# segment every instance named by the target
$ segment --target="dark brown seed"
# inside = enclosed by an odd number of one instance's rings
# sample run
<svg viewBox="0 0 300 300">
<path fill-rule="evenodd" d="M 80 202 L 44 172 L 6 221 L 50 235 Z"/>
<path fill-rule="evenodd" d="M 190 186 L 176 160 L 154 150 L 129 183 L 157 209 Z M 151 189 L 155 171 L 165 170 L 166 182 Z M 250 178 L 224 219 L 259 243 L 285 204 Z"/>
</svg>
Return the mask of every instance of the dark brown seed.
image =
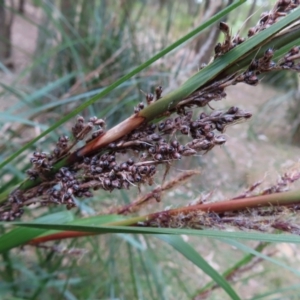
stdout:
<svg viewBox="0 0 300 300">
<path fill-rule="evenodd" d="M 181 157 L 180 153 L 176 152 L 172 154 L 172 157 L 175 159 L 181 159 Z"/>
<path fill-rule="evenodd" d="M 102 119 L 98 119 L 93 123 L 96 125 L 103 127 L 105 127 L 105 121 Z"/>
<path fill-rule="evenodd" d="M 121 189 L 122 185 L 121 181 L 119 180 L 114 180 L 111 182 L 112 186 L 113 187 L 119 189 Z"/>
<path fill-rule="evenodd" d="M 159 141 L 161 137 L 159 137 L 161 136 L 157 134 L 153 134 L 149 136 L 148 135 L 149 140 L 155 141 Z"/>
<path fill-rule="evenodd" d="M 105 187 L 111 187 L 111 181 L 108 179 L 104 179 L 104 183 Z"/>
<path fill-rule="evenodd" d="M 222 32 L 227 33 L 229 32 L 229 26 L 224 22 L 220 22 L 219 24 L 219 28 Z"/>
<path fill-rule="evenodd" d="M 162 154 L 164 154 L 168 152 L 167 146 L 166 145 L 162 145 L 158 147 L 158 152 Z"/>
<path fill-rule="evenodd" d="M 117 165 L 116 164 L 113 168 L 113 169 L 115 172 L 119 172 L 120 171 L 120 167 Z"/>
<path fill-rule="evenodd" d="M 115 160 L 115 156 L 113 155 L 109 155 L 111 156 L 108 156 L 107 160 L 110 162 L 116 161 Z"/>
<path fill-rule="evenodd" d="M 116 175 L 114 171 L 112 170 L 109 174 L 109 178 L 110 180 L 114 180 L 116 177 Z"/>
<path fill-rule="evenodd" d="M 108 167 L 109 166 L 109 162 L 107 161 L 103 161 L 103 167 Z"/>
<path fill-rule="evenodd" d="M 88 165 L 90 162 L 91 161 L 90 158 L 86 157 L 85 157 L 83 161 L 85 165 L 86 163 Z"/>
<path fill-rule="evenodd" d="M 271 59 L 272 58 L 274 54 L 274 50 L 271 48 L 270 48 L 266 50 L 264 54 L 266 58 Z"/>
<path fill-rule="evenodd" d="M 179 142 L 176 140 L 175 140 L 171 142 L 171 145 L 175 148 L 177 149 L 179 145 Z"/>
<path fill-rule="evenodd" d="M 103 172 L 103 169 L 100 167 L 96 167 L 95 170 L 95 172 L 99 174 Z"/>
<path fill-rule="evenodd" d="M 154 100 L 154 95 L 150 93 L 149 92 L 146 96 L 146 100 L 148 105 Z"/>
<path fill-rule="evenodd" d="M 150 147 L 148 150 L 149 153 L 151 154 L 155 154 L 156 152 L 156 151 L 155 147 Z"/>
<path fill-rule="evenodd" d="M 140 182 L 142 179 L 140 175 L 136 174 L 134 176 L 134 181 L 136 182 Z"/>
<path fill-rule="evenodd" d="M 239 110 L 238 107 L 232 106 L 234 107 L 230 107 L 227 112 L 229 114 L 236 114 L 238 111 Z"/>
<path fill-rule="evenodd" d="M 181 132 L 182 134 L 187 135 L 189 133 L 189 129 L 188 126 L 184 125 L 183 127 L 182 125 Z"/>
<path fill-rule="evenodd" d="M 217 54 L 221 53 L 222 49 L 222 47 L 221 43 L 218 43 L 215 47 L 214 49 L 215 53 L 216 54 Z"/>
<path fill-rule="evenodd" d="M 161 97 L 162 92 L 162 88 L 163 87 L 160 86 L 156 87 L 155 91 L 156 95 L 156 100 L 160 99 Z"/>
<path fill-rule="evenodd" d="M 161 122 L 158 127 L 158 130 L 161 131 L 165 128 L 165 122 Z"/>
<path fill-rule="evenodd" d="M 248 37 L 250 37 L 254 35 L 256 31 L 256 28 L 254 27 L 252 28 L 250 28 L 248 32 Z"/>
<path fill-rule="evenodd" d="M 76 191 L 78 191 L 80 189 L 79 185 L 75 184 L 71 187 Z"/>
<path fill-rule="evenodd" d="M 156 155 L 155 153 L 154 159 L 159 161 L 163 160 L 163 156 L 159 153 L 157 153 Z"/>
<path fill-rule="evenodd" d="M 120 169 L 123 171 L 127 170 L 129 166 L 128 167 L 128 163 L 125 162 L 120 165 Z"/>
<path fill-rule="evenodd" d="M 78 116 L 77 118 L 77 122 L 80 123 L 84 123 L 84 118 L 82 116 Z"/>
<path fill-rule="evenodd" d="M 131 159 L 130 158 L 127 162 L 129 166 L 130 164 L 130 166 L 134 164 L 134 161 Z"/>
</svg>

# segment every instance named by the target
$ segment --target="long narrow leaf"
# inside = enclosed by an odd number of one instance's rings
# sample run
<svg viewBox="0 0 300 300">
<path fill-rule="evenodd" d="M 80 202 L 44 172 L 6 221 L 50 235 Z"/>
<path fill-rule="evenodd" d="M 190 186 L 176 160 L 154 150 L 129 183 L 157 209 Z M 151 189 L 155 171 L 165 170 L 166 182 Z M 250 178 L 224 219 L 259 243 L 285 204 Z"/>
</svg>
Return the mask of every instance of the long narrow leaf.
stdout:
<svg viewBox="0 0 300 300">
<path fill-rule="evenodd" d="M 205 273 L 213 279 L 219 286 L 223 288 L 226 293 L 233 299 L 240 299 L 239 297 L 230 285 L 225 279 L 222 275 L 221 275 L 207 263 L 205 259 L 190 245 L 184 241 L 181 237 L 177 236 L 165 235 L 157 235 L 158 238 L 164 241 L 169 244 L 189 260 L 201 269 Z"/>
<path fill-rule="evenodd" d="M 300 244 L 300 237 L 295 235 L 287 234 L 270 234 L 266 233 L 246 232 L 226 232 L 214 230 L 199 230 L 193 229 L 171 228 L 153 228 L 145 227 L 123 226 L 86 226 L 73 225 L 51 224 L 47 224 L 28 222 L 12 222 L 9 224 L 25 227 L 37 228 L 41 228 L 51 230 L 74 231 L 84 232 L 96 234 L 113 233 L 129 233 L 152 234 L 168 234 L 181 235 L 183 234 L 200 236 L 212 238 L 226 238 L 246 240 L 254 240 L 268 242 L 283 242 Z M 0 224 L 6 225 L 8 224 L 4 222 L 0 222 Z"/>
<path fill-rule="evenodd" d="M 12 248 L 22 245 L 46 231 L 43 229 L 35 228 L 31 228 L 31 230 L 27 230 L 26 228 L 16 228 L 11 231 L 1 236 L 0 237 L 0 253 L 6 252 Z M 68 211 L 65 211 L 53 214 L 52 214 L 38 218 L 34 221 L 40 224 L 55 222 L 57 224 L 69 222 L 73 220 L 73 214 Z"/>
<path fill-rule="evenodd" d="M 122 216 L 114 215 L 108 215 L 79 219 L 74 220 L 73 215 L 68 211 L 49 215 L 39 218 L 34 221 L 41 224 L 54 222 L 57 224 L 67 223 L 69 226 L 80 225 L 97 225 L 106 224 L 112 222 L 120 221 L 124 219 Z M 47 235 L 56 233 L 58 230 L 52 230 L 31 228 L 29 231 L 28 228 L 16 228 L 1 236 L 0 237 L 0 253 L 4 252 L 15 247 L 22 245 L 39 236 Z"/>
</svg>

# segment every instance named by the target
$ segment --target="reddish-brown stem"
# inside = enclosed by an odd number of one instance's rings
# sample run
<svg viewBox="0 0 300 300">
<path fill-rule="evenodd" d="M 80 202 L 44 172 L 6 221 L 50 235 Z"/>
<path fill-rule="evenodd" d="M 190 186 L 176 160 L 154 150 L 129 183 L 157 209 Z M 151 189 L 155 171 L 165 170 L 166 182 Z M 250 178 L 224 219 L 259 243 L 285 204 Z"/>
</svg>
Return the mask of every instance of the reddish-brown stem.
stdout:
<svg viewBox="0 0 300 300">
<path fill-rule="evenodd" d="M 66 239 L 67 238 L 75 238 L 87 236 L 91 235 L 95 235 L 96 233 L 87 232 L 69 231 L 64 231 L 45 236 L 38 237 L 32 240 L 27 244 L 31 245 L 35 245 L 46 242 L 50 241 Z"/>
<path fill-rule="evenodd" d="M 168 213 L 168 215 L 176 215 L 180 213 L 186 214 L 191 211 L 195 211 L 199 210 L 203 211 L 208 212 L 222 213 L 228 211 L 236 211 L 243 210 L 248 208 L 270 206 L 280 206 L 287 205 L 296 204 L 300 202 L 300 191 L 291 191 L 293 192 L 279 193 L 269 195 L 257 196 L 241 199 L 230 200 L 204 204 L 193 205 L 185 207 L 174 209 L 168 211 L 164 211 L 164 213 Z M 159 212 L 151 215 L 152 217 L 159 215 Z"/>
<path fill-rule="evenodd" d="M 241 199 L 222 201 L 213 203 L 194 205 L 159 212 L 139 217 L 139 221 L 150 221 L 160 217 L 161 215 L 170 216 L 181 214 L 187 214 L 190 212 L 194 212 L 199 211 L 221 213 L 228 211 L 234 211 L 243 210 L 256 207 L 277 206 L 287 206 L 300 203 L 300 191 L 291 191 L 293 192 L 280 193 L 268 195 L 258 196 Z M 29 244 L 34 245 L 44 242 L 69 238 L 83 237 L 84 236 L 94 235 L 97 233 L 86 232 L 66 231 L 36 238 L 30 241 Z M 129 219 L 115 223 L 105 224 L 103 225 L 128 226 L 138 226 L 137 222 L 137 218 L 133 218 L 131 223 Z"/>
<path fill-rule="evenodd" d="M 77 156 L 86 156 L 96 152 L 100 149 L 117 140 L 122 137 L 126 136 L 128 134 L 134 129 L 141 125 L 145 120 L 145 118 L 140 116 L 137 114 L 135 114 L 125 120 L 108 131 L 103 135 L 99 137 L 92 140 L 83 147 L 77 151 Z"/>
</svg>

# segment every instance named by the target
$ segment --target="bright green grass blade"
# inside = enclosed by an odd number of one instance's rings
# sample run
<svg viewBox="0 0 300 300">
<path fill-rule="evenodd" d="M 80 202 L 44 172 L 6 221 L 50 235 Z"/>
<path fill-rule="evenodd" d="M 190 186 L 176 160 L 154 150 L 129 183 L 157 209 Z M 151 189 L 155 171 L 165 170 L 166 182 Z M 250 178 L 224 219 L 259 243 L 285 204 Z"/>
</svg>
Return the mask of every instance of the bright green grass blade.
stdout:
<svg viewBox="0 0 300 300">
<path fill-rule="evenodd" d="M 288 270 L 293 273 L 297 276 L 300 276 L 300 272 L 293 268 L 288 266 L 284 263 L 266 255 L 239 242 L 235 240 L 227 239 L 219 239 L 222 241 L 243 251 L 247 253 L 249 253 L 261 258 L 285 269 Z"/>
<path fill-rule="evenodd" d="M 38 222 L 51 223 L 55 222 L 57 224 L 66 223 L 71 226 L 76 225 L 89 225 L 93 224 L 94 226 L 124 220 L 124 217 L 117 215 L 110 215 L 98 216 L 87 218 L 73 220 L 73 216 L 70 211 L 62 212 L 45 216 L 37 219 L 33 222 Z M 56 233 L 57 230 L 33 229 L 29 230 L 25 228 L 16 228 L 1 236 L 0 237 L 0 253 L 4 252 L 12 248 L 17 247 L 24 244 L 32 239 L 37 237 Z M 10 224 L 9 222 L 5 224 Z"/>
<path fill-rule="evenodd" d="M 0 169 L 2 168 L 14 159 L 20 154 L 24 151 L 29 148 L 39 140 L 70 119 L 78 114 L 83 110 L 98 100 L 106 95 L 128 79 L 137 74 L 144 69 L 149 66 L 160 58 L 168 53 L 191 38 L 205 29 L 217 21 L 240 5 L 247 0 L 240 0 L 236 1 L 224 9 L 192 31 L 171 45 L 167 47 L 154 56 L 150 59 L 133 70 L 126 75 L 122 77 L 109 86 L 100 93 L 96 95 L 89 100 L 82 104 L 71 112 L 63 117 L 57 122 L 31 141 L 22 147 L 10 156 L 0 163 Z"/>
<path fill-rule="evenodd" d="M 121 221 L 125 219 L 125 217 L 118 215 L 101 215 L 99 216 L 95 216 L 87 218 L 72 220 L 70 222 L 66 222 L 67 224 L 71 226 L 76 225 L 87 225 L 89 226 L 93 225 L 94 226 L 98 226 L 104 224 L 108 224 L 108 223 Z M 52 230 L 54 231 L 46 231 L 40 234 L 40 236 L 43 236 L 55 233 L 58 231 L 56 230 Z"/>
<path fill-rule="evenodd" d="M 183 234 L 200 236 L 212 238 L 225 238 L 247 240 L 254 240 L 268 242 L 274 242 L 276 243 L 283 242 L 299 244 L 300 242 L 300 237 L 295 235 L 289 234 L 270 234 L 266 233 L 246 232 L 226 232 L 214 230 L 206 230 L 167 228 L 154 228 L 144 227 L 122 226 L 106 226 L 102 225 L 97 227 L 93 226 L 65 225 L 59 224 L 47 224 L 28 222 L 11 222 L 8 224 L 19 226 L 37 228 L 41 228 L 51 230 L 76 231 L 85 232 L 91 232 L 96 234 L 113 233 L 129 233 L 152 234 L 168 234 L 181 235 Z M 0 224 L 7 225 L 7 222 L 0 222 Z"/>
<path fill-rule="evenodd" d="M 184 241 L 181 237 L 177 236 L 165 235 L 157 235 L 158 238 L 164 241 L 169 244 L 189 260 L 201 269 L 205 273 L 213 279 L 219 286 L 223 288 L 226 293 L 233 299 L 240 299 L 229 283 L 225 279 L 222 275 L 221 275 L 207 263 L 205 259 L 190 245 Z"/>
<path fill-rule="evenodd" d="M 0 253 L 5 252 L 12 248 L 22 245 L 27 242 L 43 233 L 46 230 L 40 229 L 33 229 L 29 231 L 24 228 L 16 228 L 1 236 L 0 237 Z M 57 224 L 69 222 L 73 220 L 73 214 L 67 210 L 62 212 L 56 213 L 37 218 L 34 222 L 49 223 L 54 222 Z"/>
</svg>

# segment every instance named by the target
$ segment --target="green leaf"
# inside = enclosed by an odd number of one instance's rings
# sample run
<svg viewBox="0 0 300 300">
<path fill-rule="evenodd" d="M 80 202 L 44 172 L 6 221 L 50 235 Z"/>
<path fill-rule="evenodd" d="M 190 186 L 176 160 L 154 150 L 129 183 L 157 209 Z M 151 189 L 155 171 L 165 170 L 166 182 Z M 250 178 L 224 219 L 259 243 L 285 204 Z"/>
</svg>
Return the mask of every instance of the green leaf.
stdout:
<svg viewBox="0 0 300 300">
<path fill-rule="evenodd" d="M 145 227 L 123 226 L 111 226 L 107 225 L 97 226 L 78 225 L 48 224 L 33 222 L 10 222 L 9 224 L 18 226 L 35 228 L 39 228 L 51 230 L 73 231 L 86 232 L 98 234 L 113 233 L 129 233 L 152 234 L 166 234 L 183 235 L 181 234 L 201 236 L 212 238 L 225 238 L 247 240 L 254 240 L 268 242 L 275 242 L 300 243 L 300 237 L 295 235 L 287 234 L 273 234 L 250 232 L 228 232 L 213 230 L 202 230 L 178 228 L 155 228 Z M 8 224 L 5 222 L 0 222 L 0 224 Z M 125 221 L 129 223 L 130 218 Z"/>
<path fill-rule="evenodd" d="M 67 223 L 66 225 L 72 226 L 76 225 L 80 225 L 85 226 L 85 225 L 92 226 L 97 226 L 114 222 L 121 221 L 125 219 L 125 217 L 118 215 L 98 215 L 100 216 L 95 216 L 87 218 L 77 219 L 66 222 Z M 43 236 L 51 234 L 58 232 L 57 230 L 50 230 L 52 231 L 47 231 L 43 232 L 40 236 Z"/>
<path fill-rule="evenodd" d="M 226 293 L 233 299 L 240 299 L 229 283 L 225 279 L 222 275 L 221 275 L 207 263 L 205 259 L 190 245 L 184 241 L 181 237 L 177 236 L 165 235 L 157 235 L 158 238 L 164 241 L 169 244 L 189 260 L 201 269 L 205 273 L 213 279 L 219 286 L 223 288 Z"/>
<path fill-rule="evenodd" d="M 22 245 L 46 231 L 43 229 L 37 229 L 33 228 L 29 230 L 25 228 L 16 228 L 1 236 L 0 237 L 0 253 L 6 252 L 12 248 Z M 67 210 L 62 212 L 56 213 L 44 216 L 36 219 L 33 223 L 36 222 L 40 224 L 50 223 L 54 222 L 57 224 L 69 222 L 73 219 L 73 214 Z M 11 223 L 1 222 L 6 225 Z"/>
<path fill-rule="evenodd" d="M 52 223 L 59 224 L 65 223 L 70 226 L 79 225 L 85 225 L 94 226 L 124 220 L 124 217 L 116 215 L 109 215 L 97 216 L 88 218 L 78 219 L 74 220 L 73 214 L 69 211 L 61 212 L 44 216 L 33 221 L 33 224 L 37 223 L 42 224 Z M 0 237 L 0 253 L 7 251 L 13 248 L 24 244 L 33 239 L 37 237 L 56 233 L 58 230 L 54 230 L 40 229 L 16 228 L 5 234 Z M 1 224 L 9 225 L 13 223 L 1 222 Z"/>
</svg>

